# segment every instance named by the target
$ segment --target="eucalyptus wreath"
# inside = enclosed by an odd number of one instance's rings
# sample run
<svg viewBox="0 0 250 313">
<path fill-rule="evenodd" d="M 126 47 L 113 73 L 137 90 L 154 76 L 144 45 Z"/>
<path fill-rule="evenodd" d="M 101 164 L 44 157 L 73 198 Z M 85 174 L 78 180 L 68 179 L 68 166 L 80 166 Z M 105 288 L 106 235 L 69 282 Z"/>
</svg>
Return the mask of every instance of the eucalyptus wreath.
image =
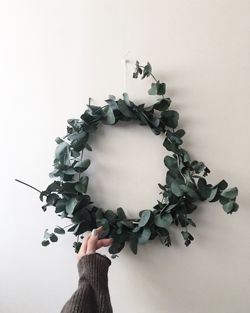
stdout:
<svg viewBox="0 0 250 313">
<path fill-rule="evenodd" d="M 92 105 L 90 98 L 86 109 L 79 119 L 68 119 L 67 133 L 63 138 L 57 137 L 55 140 L 57 144 L 54 161 L 54 170 L 48 175 L 54 180 L 44 191 L 40 191 L 32 186 L 25 184 L 37 190 L 40 194 L 40 200 L 46 202 L 42 207 L 43 211 L 52 206 L 60 217 L 70 219 L 71 223 L 64 227 L 56 226 L 53 232 L 45 230 L 42 245 L 46 246 L 58 240 L 58 236 L 70 231 L 76 236 L 76 240 L 73 244 L 74 249 L 77 253 L 81 245 L 79 238 L 84 232 L 100 226 L 104 227 L 100 238 L 113 238 L 112 244 L 108 249 L 113 259 L 124 247 L 127 241 L 133 253 L 137 254 L 138 245 L 143 244 L 158 237 L 162 244 L 169 247 L 171 243 L 171 237 L 169 231 L 171 225 L 181 228 L 181 234 L 187 247 L 195 239 L 190 232 L 190 226 L 196 227 L 195 223 L 190 216 L 197 208 L 197 203 L 201 201 L 220 202 L 224 211 L 229 215 L 237 211 L 239 206 L 236 202 L 238 191 L 237 187 L 229 188 L 227 183 L 224 179 L 215 185 L 208 183 L 205 178 L 211 171 L 202 161 L 192 160 L 188 152 L 181 147 L 185 133 L 184 129 L 178 129 L 179 113 L 174 110 L 170 109 L 171 99 L 166 96 L 166 84 L 155 78 L 149 61 L 144 67 L 137 60 L 132 78 L 153 78 L 148 94 L 158 98 L 153 105 L 147 106 L 143 104 L 137 105 L 130 100 L 127 93 L 123 93 L 123 99 L 117 99 L 112 94 L 105 101 L 107 105 L 101 106 Z M 169 153 L 163 159 L 166 169 L 166 178 L 164 184 L 159 183 L 159 193 L 162 200 L 157 202 L 152 209 L 141 210 L 138 216 L 132 219 L 127 217 L 121 206 L 114 211 L 96 206 L 87 193 L 89 178 L 85 172 L 91 164 L 91 160 L 82 157 L 85 150 L 93 151 L 88 141 L 100 124 L 111 125 L 116 125 L 120 121 L 137 121 L 140 125 L 149 127 L 155 135 L 164 134 L 163 145 Z"/>
</svg>

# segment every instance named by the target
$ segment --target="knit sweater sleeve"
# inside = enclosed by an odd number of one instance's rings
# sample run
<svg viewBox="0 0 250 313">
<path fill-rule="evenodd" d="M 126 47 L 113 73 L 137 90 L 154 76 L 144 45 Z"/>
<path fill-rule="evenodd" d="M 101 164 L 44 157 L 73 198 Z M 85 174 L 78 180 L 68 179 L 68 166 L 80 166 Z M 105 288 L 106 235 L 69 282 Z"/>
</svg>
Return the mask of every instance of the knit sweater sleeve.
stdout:
<svg viewBox="0 0 250 313">
<path fill-rule="evenodd" d="M 61 311 L 61 313 L 113 313 L 108 286 L 108 270 L 111 263 L 110 259 L 105 256 L 98 253 L 94 253 L 83 256 L 79 261 L 77 265 L 79 276 L 78 287 L 69 300 L 66 302 Z"/>
</svg>

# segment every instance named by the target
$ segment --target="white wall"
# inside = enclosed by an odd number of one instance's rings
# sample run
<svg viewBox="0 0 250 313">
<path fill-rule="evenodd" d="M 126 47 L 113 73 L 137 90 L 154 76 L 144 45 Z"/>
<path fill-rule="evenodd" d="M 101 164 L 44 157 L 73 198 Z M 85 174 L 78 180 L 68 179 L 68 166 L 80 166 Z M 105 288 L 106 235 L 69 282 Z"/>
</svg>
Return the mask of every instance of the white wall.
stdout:
<svg viewBox="0 0 250 313">
<path fill-rule="evenodd" d="M 73 236 L 62 237 L 58 243 L 45 248 L 40 245 L 44 229 L 66 224 L 50 210 L 43 212 L 36 192 L 14 182 L 14 178 L 22 179 L 42 189 L 50 182 L 48 174 L 52 167 L 55 144 L 54 138 L 65 133 L 66 119 L 81 116 L 90 95 L 101 105 L 108 94 L 121 95 L 124 90 L 124 70 L 120 59 L 130 50 L 129 58 L 152 62 L 155 74 L 167 83 L 169 96 L 173 99 L 173 106 L 181 115 L 180 126 L 186 130 L 184 147 L 189 150 L 193 158 L 204 161 L 211 170 L 209 181 L 214 184 L 224 177 L 231 186 L 238 186 L 240 211 L 232 215 L 226 215 L 218 203 L 202 203 L 193 217 L 199 227 L 191 231 L 195 237 L 194 243 L 186 249 L 178 231 L 173 231 L 173 247 L 165 248 L 155 240 L 141 248 L 136 257 L 126 248 L 112 264 L 109 277 L 111 297 L 115 313 L 135 312 L 140 313 L 214 313 L 248 313 L 250 308 L 249 287 L 250 280 L 249 179 L 250 170 L 249 159 L 250 148 L 249 137 L 249 102 L 250 2 L 246 0 L 203 1 L 193 0 L 123 1 L 105 0 L 101 1 L 29 0 L 1 0 L 0 5 L 0 39 L 1 161 L 1 223 L 0 232 L 1 254 L 0 281 L 0 313 L 58 313 L 77 286 L 76 262 L 72 247 Z M 90 170 L 90 192 L 97 205 L 114 209 L 121 205 L 133 217 L 142 209 L 151 208 L 158 198 L 158 182 L 164 182 L 165 170 L 162 161 L 167 152 L 161 145 L 163 138 L 142 127 L 107 127 L 97 131 L 92 157 L 93 164 Z M 152 102 L 145 94 L 150 82 L 131 79 L 131 70 L 128 66 L 126 89 L 133 100 Z"/>
</svg>

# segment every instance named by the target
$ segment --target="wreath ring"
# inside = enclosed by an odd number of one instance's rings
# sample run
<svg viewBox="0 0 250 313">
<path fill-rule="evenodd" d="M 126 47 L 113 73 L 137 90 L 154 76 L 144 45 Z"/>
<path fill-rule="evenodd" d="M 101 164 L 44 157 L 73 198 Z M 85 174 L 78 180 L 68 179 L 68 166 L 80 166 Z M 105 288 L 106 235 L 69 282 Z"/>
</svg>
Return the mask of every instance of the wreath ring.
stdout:
<svg viewBox="0 0 250 313">
<path fill-rule="evenodd" d="M 58 234 L 65 234 L 65 228 L 69 232 L 73 232 L 77 239 L 73 244 L 75 252 L 79 251 L 81 244 L 78 239 L 84 232 L 103 225 L 102 238 L 113 238 L 112 244 L 109 248 L 109 252 L 114 259 L 124 247 L 127 241 L 133 253 L 137 254 L 138 245 L 143 244 L 158 237 L 162 244 L 169 247 L 171 243 L 171 237 L 168 229 L 170 225 L 180 225 L 182 229 L 181 234 L 187 247 L 194 239 L 189 230 L 189 226 L 196 227 L 195 223 L 189 216 L 197 207 L 197 202 L 206 200 L 210 202 L 219 201 L 226 213 L 231 214 L 237 211 L 239 206 L 236 202 L 238 191 L 237 187 L 228 188 L 228 184 L 224 179 L 215 185 L 208 184 L 205 178 L 210 172 L 209 168 L 201 161 L 191 160 L 188 152 L 181 147 L 185 133 L 184 129 L 177 129 L 179 117 L 179 113 L 170 109 L 171 99 L 165 96 L 166 90 L 166 84 L 156 79 L 152 72 L 152 68 L 149 62 L 143 67 L 137 60 L 133 78 L 141 77 L 143 79 L 150 76 L 155 80 L 148 91 L 148 95 L 160 96 L 156 103 L 145 108 L 144 104 L 136 105 L 130 100 L 127 93 L 123 93 L 123 99 L 117 99 L 111 95 L 106 101 L 106 105 L 102 107 L 93 105 L 89 102 L 88 107 L 79 119 L 69 119 L 66 136 L 55 139 L 57 146 L 55 152 L 54 169 L 49 175 L 54 180 L 43 192 L 25 183 L 24 184 L 40 192 L 40 201 L 45 199 L 46 203 L 41 207 L 45 212 L 48 206 L 54 206 L 56 214 L 63 218 L 71 219 L 71 224 L 64 227 L 56 226 L 52 233 L 45 230 L 42 245 L 46 246 L 58 240 Z M 84 173 L 91 163 L 90 159 L 83 159 L 84 148 L 92 152 L 92 148 L 88 142 L 89 138 L 97 129 L 99 124 L 114 125 L 120 121 L 133 121 L 149 127 L 155 135 L 165 134 L 163 145 L 173 156 L 165 155 L 164 162 L 167 169 L 165 184 L 158 184 L 162 198 L 151 210 L 141 210 L 137 218 L 128 219 L 123 209 L 119 207 L 115 212 L 96 207 L 87 192 L 89 177 Z"/>
</svg>

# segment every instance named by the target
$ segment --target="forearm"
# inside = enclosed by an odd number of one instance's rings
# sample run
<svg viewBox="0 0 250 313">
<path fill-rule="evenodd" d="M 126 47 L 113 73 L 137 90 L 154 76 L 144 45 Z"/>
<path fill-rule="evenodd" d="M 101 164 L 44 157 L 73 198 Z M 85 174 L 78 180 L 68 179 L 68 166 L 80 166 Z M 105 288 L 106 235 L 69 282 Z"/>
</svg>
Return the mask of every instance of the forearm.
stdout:
<svg viewBox="0 0 250 313">
<path fill-rule="evenodd" d="M 79 287 L 87 280 L 92 288 L 94 293 L 97 307 L 96 313 L 113 313 L 110 297 L 108 285 L 108 270 L 111 263 L 110 259 L 105 256 L 98 253 L 93 254 L 85 255 L 80 260 L 77 265 L 80 279 L 79 280 Z"/>
<path fill-rule="evenodd" d="M 108 286 L 108 269 L 111 263 L 111 261 L 106 257 L 98 253 L 93 254 L 85 255 L 79 261 L 77 265 L 79 274 L 79 279 L 78 288 L 68 301 L 67 301 L 62 310 L 61 313 L 113 313 Z"/>
<path fill-rule="evenodd" d="M 95 296 L 91 287 L 87 281 L 80 286 L 78 288 L 73 294 L 70 299 L 66 302 L 61 311 L 61 313 L 96 313 L 97 311 L 97 305 L 95 300 Z"/>
</svg>

